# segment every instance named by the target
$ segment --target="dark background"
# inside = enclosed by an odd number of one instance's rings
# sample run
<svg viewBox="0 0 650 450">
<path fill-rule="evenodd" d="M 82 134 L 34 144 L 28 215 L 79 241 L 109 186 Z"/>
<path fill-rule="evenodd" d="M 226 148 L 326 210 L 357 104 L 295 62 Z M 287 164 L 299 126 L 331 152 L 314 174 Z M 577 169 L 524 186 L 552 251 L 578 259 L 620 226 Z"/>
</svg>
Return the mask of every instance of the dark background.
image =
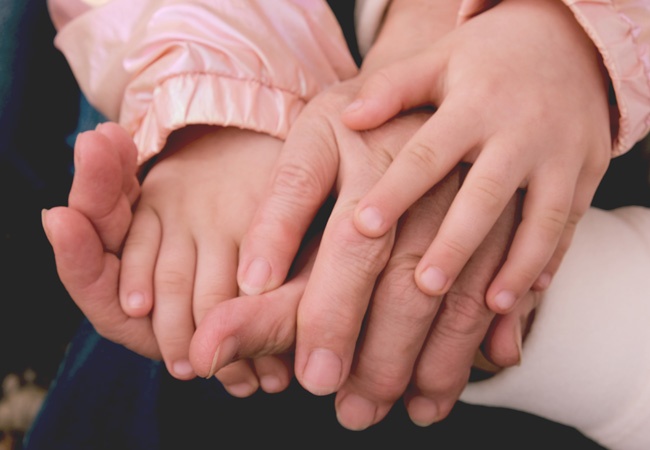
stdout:
<svg viewBox="0 0 650 450">
<path fill-rule="evenodd" d="M 28 368 L 35 370 L 40 384 L 47 386 L 53 379 L 66 347 L 80 323 L 81 315 L 58 280 L 51 250 L 42 230 L 40 216 L 42 209 L 66 204 L 73 171 L 72 162 L 71 136 L 77 128 L 80 100 L 78 89 L 64 59 L 52 44 L 54 30 L 49 20 L 44 1 L 0 0 L 0 204 L 2 208 L 0 252 L 0 318 L 0 380 L 9 372 L 21 373 Z M 407 431 L 416 443 L 422 440 L 440 448 L 460 447 L 476 440 L 497 444 L 502 448 L 542 448 L 561 443 L 570 448 L 599 448 L 573 430 L 529 415 L 506 410 L 459 405 L 447 420 L 426 430 L 411 425 L 400 404 L 374 432 L 389 441 Z M 248 433 L 233 429 L 243 440 L 270 432 L 277 411 L 287 407 L 298 410 L 295 420 L 302 416 L 309 417 L 311 422 L 335 422 L 330 398 L 309 398 L 294 389 L 283 397 L 258 395 L 250 399 L 227 401 L 231 419 L 249 423 Z M 614 160 L 596 196 L 594 204 L 606 208 L 630 204 L 649 205 L 648 158 L 639 144 L 632 152 Z M 214 427 L 211 416 L 172 416 L 167 431 L 169 442 L 192 443 L 192 437 L 182 435 L 183 420 L 194 421 L 193 426 Z M 169 379 L 165 384 L 169 400 L 181 410 L 189 411 L 207 398 L 187 395 L 182 386 Z M 346 30 L 351 30 L 353 1 L 331 1 Z M 363 433 L 338 431 L 349 443 L 363 438 Z M 354 36 L 348 32 L 349 40 L 354 50 Z M 227 429 L 216 434 L 227 436 Z"/>
</svg>

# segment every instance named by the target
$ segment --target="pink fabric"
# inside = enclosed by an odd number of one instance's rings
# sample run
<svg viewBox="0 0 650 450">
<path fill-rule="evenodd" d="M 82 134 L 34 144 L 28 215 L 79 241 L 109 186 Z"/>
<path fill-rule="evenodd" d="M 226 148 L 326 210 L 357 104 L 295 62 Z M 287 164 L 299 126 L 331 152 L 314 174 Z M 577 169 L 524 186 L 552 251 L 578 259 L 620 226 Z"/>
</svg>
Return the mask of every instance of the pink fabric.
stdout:
<svg viewBox="0 0 650 450">
<path fill-rule="evenodd" d="M 613 148 L 613 155 L 617 156 L 627 151 L 650 131 L 650 0 L 564 0 L 574 13 L 577 19 L 591 38 L 601 53 L 616 94 L 619 117 L 617 133 Z"/>
<path fill-rule="evenodd" d="M 50 0 L 50 10 L 58 12 L 62 26 L 54 43 L 65 55 L 83 92 L 94 106 L 110 119 L 119 121 L 134 137 L 139 150 L 139 162 L 143 163 L 161 150 L 170 132 L 189 124 L 208 124 L 246 128 L 284 138 L 291 124 L 306 102 L 327 86 L 354 75 L 357 69 L 335 17 L 324 0 L 112 0 L 103 6 L 87 9 L 71 7 L 70 0 Z M 66 21 L 71 11 L 81 11 L 80 15 Z"/>
<path fill-rule="evenodd" d="M 599 50 L 616 94 L 616 103 L 613 113 L 619 116 L 613 118 L 612 135 L 614 139 L 612 146 L 612 157 L 617 156 L 626 152 L 650 131 L 650 0 L 563 0 L 572 11 L 580 24 Z M 467 20 L 472 16 L 496 4 L 499 0 L 463 0 L 459 16 L 460 21 Z"/>
<path fill-rule="evenodd" d="M 600 51 L 616 95 L 616 104 L 614 110 L 612 156 L 617 156 L 627 151 L 650 131 L 650 0 L 563 0 L 572 11 L 578 21 Z M 372 43 L 381 24 L 381 19 L 391 0 L 357 0 L 356 19 L 357 23 L 358 41 L 364 43 L 366 51 Z M 497 3 L 500 0 L 462 0 L 459 12 L 459 24 Z"/>
</svg>

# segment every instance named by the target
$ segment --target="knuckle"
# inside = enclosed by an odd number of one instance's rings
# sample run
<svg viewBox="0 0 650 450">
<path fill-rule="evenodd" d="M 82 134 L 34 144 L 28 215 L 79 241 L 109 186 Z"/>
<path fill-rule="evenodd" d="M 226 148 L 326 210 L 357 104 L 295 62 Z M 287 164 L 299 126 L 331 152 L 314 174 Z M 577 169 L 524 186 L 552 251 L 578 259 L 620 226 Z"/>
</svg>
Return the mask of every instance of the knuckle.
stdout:
<svg viewBox="0 0 650 450">
<path fill-rule="evenodd" d="M 490 177 L 484 176 L 480 176 L 475 180 L 471 193 L 475 198 L 478 205 L 485 211 L 491 211 L 497 209 L 503 202 L 501 195 L 503 183 L 500 182 Z"/>
<path fill-rule="evenodd" d="M 434 301 L 420 290 L 415 282 L 414 271 L 419 259 L 416 255 L 401 255 L 397 257 L 392 257 L 382 275 L 377 288 L 375 303 L 383 298 L 388 299 L 400 313 L 399 319 L 405 322 L 408 330 L 424 326 L 428 327 L 439 306 L 438 302 Z"/>
<path fill-rule="evenodd" d="M 170 269 L 163 269 L 165 270 L 156 271 L 155 278 L 156 292 L 164 292 L 171 295 L 184 295 L 191 292 L 192 280 L 187 273 L 181 271 Z"/>
<path fill-rule="evenodd" d="M 425 395 L 430 398 L 435 399 L 439 406 L 450 396 L 456 396 L 460 394 L 460 391 L 467 381 L 467 377 L 461 377 L 456 371 L 437 370 L 434 378 L 430 371 L 425 368 L 418 366 L 414 377 L 415 383 L 419 390 Z M 466 375 L 469 376 L 469 368 Z"/>
<path fill-rule="evenodd" d="M 392 402 L 398 399 L 404 391 L 410 378 L 410 370 L 406 370 L 402 367 L 394 363 L 394 357 L 389 360 L 376 361 L 374 365 L 365 365 L 363 370 L 358 370 L 352 374 L 354 384 L 363 390 L 366 398 L 370 397 L 385 402 Z"/>
<path fill-rule="evenodd" d="M 559 235 L 565 227 L 567 223 L 568 215 L 563 206 L 553 206 L 544 210 L 539 217 L 538 226 L 542 233 L 550 237 Z"/>
<path fill-rule="evenodd" d="M 417 141 L 409 145 L 408 150 L 405 151 L 405 155 L 409 164 L 414 168 L 423 171 L 428 171 L 438 167 L 441 162 L 441 157 L 429 144 L 421 141 Z"/>
<path fill-rule="evenodd" d="M 483 295 L 477 292 L 475 293 L 454 289 L 448 293 L 443 302 L 442 307 L 441 318 L 436 325 L 440 333 L 451 341 L 462 343 L 474 338 L 486 329 L 486 325 L 494 314 L 487 308 Z"/>
<path fill-rule="evenodd" d="M 387 263 L 389 258 L 392 245 L 393 236 L 391 232 L 379 238 L 368 238 L 357 231 L 355 226 L 351 219 L 346 218 L 342 220 L 335 220 L 331 222 L 331 231 L 334 237 L 333 241 L 335 244 L 335 258 L 340 261 L 351 261 L 351 266 L 355 268 L 348 275 L 354 274 L 354 276 L 366 279 L 371 276 L 375 277 L 383 270 Z"/>
<path fill-rule="evenodd" d="M 295 163 L 286 163 L 279 167 L 275 175 L 272 186 L 271 194 L 275 197 L 284 201 L 292 205 L 301 205 L 300 199 L 322 198 L 326 192 L 325 183 L 312 171 L 307 168 Z"/>
<path fill-rule="evenodd" d="M 393 79 L 389 72 L 385 69 L 378 69 L 373 76 L 369 78 L 364 88 L 367 92 L 393 92 L 396 84 Z"/>
<path fill-rule="evenodd" d="M 446 236 L 441 239 L 440 243 L 445 250 L 445 260 L 449 261 L 456 260 L 467 260 L 472 253 L 472 249 L 469 244 L 469 241 L 461 241 L 454 237 Z"/>
</svg>

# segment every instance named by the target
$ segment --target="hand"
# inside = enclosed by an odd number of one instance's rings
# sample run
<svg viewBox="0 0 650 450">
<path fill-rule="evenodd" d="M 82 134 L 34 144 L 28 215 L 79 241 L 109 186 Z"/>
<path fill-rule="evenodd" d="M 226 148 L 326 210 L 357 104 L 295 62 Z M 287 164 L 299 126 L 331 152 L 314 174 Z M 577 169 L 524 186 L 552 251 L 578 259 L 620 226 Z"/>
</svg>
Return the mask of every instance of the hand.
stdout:
<svg viewBox="0 0 650 450">
<path fill-rule="evenodd" d="M 149 317 L 133 318 L 126 315 L 120 307 L 118 292 L 118 282 L 120 266 L 119 252 L 131 221 L 131 206 L 139 196 L 140 188 L 136 175 L 136 149 L 130 137 L 122 128 L 114 124 L 106 123 L 98 126 L 97 130 L 80 134 L 75 145 L 75 173 L 70 193 L 68 207 L 57 207 L 43 213 L 43 227 L 54 251 L 58 274 L 63 284 L 76 304 L 91 322 L 99 334 L 144 356 L 156 359 L 161 358 Z"/>
<path fill-rule="evenodd" d="M 239 241 L 250 222 L 280 149 L 282 142 L 267 135 L 238 129 L 207 126 L 191 126 L 178 131 L 170 138 L 162 156 L 147 174 L 142 185 L 142 191 L 123 250 L 120 277 L 120 299 L 125 312 L 134 317 L 143 317 L 150 314 L 154 333 L 169 372 L 178 379 L 189 379 L 196 375 L 189 361 L 190 342 L 196 326 L 207 312 L 219 303 L 237 297 L 239 293 L 236 281 Z M 240 389 L 246 384 L 234 385 L 226 381 L 233 376 L 248 379 L 254 393 L 258 376 L 273 373 L 280 384 L 264 387 L 273 391 L 287 387 L 291 376 L 287 364 L 279 358 L 269 357 L 251 363 L 243 360 L 217 375 L 229 385 L 232 395 L 246 396 L 253 392 Z"/>
<path fill-rule="evenodd" d="M 422 53 L 382 68 L 370 77 L 343 116 L 344 123 L 355 130 L 369 129 L 377 126 L 400 111 L 427 104 L 437 107 L 437 111 L 406 145 L 377 184 L 359 201 L 354 214 L 354 225 L 367 237 L 388 235 L 403 212 L 461 161 L 474 163 L 439 232 L 417 266 L 416 273 L 418 286 L 428 295 L 441 295 L 446 292 L 493 225 L 518 187 L 526 187 L 523 215 L 507 259 L 487 292 L 488 305 L 498 313 L 510 311 L 522 295 L 532 286 L 540 290 L 548 286 L 570 242 L 577 222 L 589 206 L 595 190 L 607 167 L 611 150 L 607 92 L 597 51 L 569 10 L 562 2 L 530 0 L 504 0 L 496 6 L 472 18 L 436 42 Z"/>
<path fill-rule="evenodd" d="M 240 287 L 252 295 L 281 283 L 313 217 L 332 192 L 336 193 L 336 201 L 326 227 L 313 269 L 297 312 L 296 377 L 306 389 L 317 395 L 329 394 L 342 388 L 351 370 L 358 380 L 347 392 L 366 384 L 362 396 L 381 405 L 380 412 L 361 425 L 368 425 L 381 419 L 391 404 L 403 393 L 442 299 L 422 294 L 413 297 L 413 253 L 427 245 L 436 229 L 435 217 L 441 218 L 457 191 L 438 193 L 442 196 L 409 218 L 411 232 L 403 229 L 397 237 L 402 258 L 391 257 L 396 229 L 377 239 L 364 237 L 353 226 L 353 212 L 357 202 L 381 176 L 404 143 L 428 116 L 420 113 L 399 117 L 377 129 L 364 133 L 353 132 L 342 125 L 339 118 L 342 109 L 356 93 L 362 80 L 354 79 L 339 84 L 312 100 L 293 126 L 277 163 L 271 186 L 242 242 L 240 254 Z M 476 283 L 463 287 L 462 283 L 445 300 L 445 309 L 432 326 L 447 339 L 428 340 L 424 367 L 444 359 L 446 376 L 440 379 L 429 376 L 414 379 L 423 394 L 440 403 L 432 415 L 418 412 L 414 402 L 409 408 L 415 421 L 422 424 L 443 418 L 451 408 L 466 381 L 474 354 L 490 326 L 493 315 L 483 303 L 484 290 Z M 355 348 L 373 291 L 374 295 L 367 328 L 373 330 L 359 350 L 358 364 L 351 368 Z M 504 252 L 502 247 L 495 257 L 491 252 L 482 264 L 478 256 L 476 265 L 487 272 L 486 287 Z M 374 284 L 390 259 L 393 265 L 393 283 Z M 368 373 L 384 379 L 382 385 L 369 380 Z M 339 415 L 344 424 L 353 428 L 361 426 Z M 391 307 L 393 315 L 376 313 Z M 501 238 L 495 247 L 504 246 L 508 239 Z M 252 278 L 247 271 L 253 262 L 255 270 Z M 398 386 L 387 393 L 382 390 L 387 386 Z M 202 356 L 211 362 L 213 354 Z"/>
</svg>

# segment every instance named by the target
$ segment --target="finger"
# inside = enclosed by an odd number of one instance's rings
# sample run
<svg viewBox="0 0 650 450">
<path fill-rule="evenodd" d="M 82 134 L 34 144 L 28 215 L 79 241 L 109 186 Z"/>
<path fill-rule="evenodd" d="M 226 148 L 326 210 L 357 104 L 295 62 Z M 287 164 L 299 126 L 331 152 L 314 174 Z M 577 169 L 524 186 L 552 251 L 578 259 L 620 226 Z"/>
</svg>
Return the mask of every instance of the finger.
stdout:
<svg viewBox="0 0 650 450">
<path fill-rule="evenodd" d="M 293 360 L 287 353 L 282 355 L 261 357 L 254 360 L 254 365 L 262 390 L 267 393 L 278 393 L 284 391 L 290 384 L 293 373 Z"/>
<path fill-rule="evenodd" d="M 360 234 L 353 225 L 351 203 L 347 198 L 359 198 L 349 191 L 342 190 L 327 224 L 312 274 L 298 309 L 298 319 L 300 326 L 297 332 L 295 369 L 296 377 L 304 388 L 315 395 L 327 395 L 338 390 L 348 375 L 360 329 L 376 280 L 388 260 L 393 242 L 393 232 L 378 239 L 370 239 Z"/>
<path fill-rule="evenodd" d="M 197 245 L 197 258 L 192 307 L 195 324 L 199 324 L 207 312 L 223 301 L 235 298 L 239 295 L 236 281 L 237 257 L 237 247 L 234 242 L 224 242 L 204 237 Z"/>
<path fill-rule="evenodd" d="M 153 328 L 164 360 L 170 374 L 178 379 L 185 380 L 193 378 L 195 373 L 189 361 L 189 346 L 195 328 L 192 311 L 192 298 L 194 286 L 194 276 L 196 268 L 196 253 L 195 244 L 190 233 L 167 220 L 160 247 L 160 252 L 156 263 L 154 277 L 155 302 L 152 318 Z"/>
<path fill-rule="evenodd" d="M 405 395 L 405 401 L 410 418 L 414 423 L 423 426 L 439 421 L 448 415 L 468 379 L 475 353 L 484 337 L 494 316 L 485 303 L 485 293 L 491 279 L 502 263 L 504 251 L 508 246 L 517 216 L 517 201 L 513 198 L 485 240 L 470 259 L 445 297 L 419 358 L 411 384 Z"/>
<path fill-rule="evenodd" d="M 263 199 L 240 246 L 240 259 L 237 276 L 238 283 L 241 290 L 248 295 L 255 295 L 278 287 L 285 279 L 306 231 L 317 212 L 329 195 L 335 180 L 338 163 L 336 153 L 336 144 L 326 130 L 321 134 L 322 125 L 318 123 L 311 124 L 312 119 L 307 110 L 302 113 L 305 118 L 303 122 L 297 121 L 287 139 L 273 173 L 272 180 L 267 196 Z"/>
<path fill-rule="evenodd" d="M 313 262 L 315 251 L 318 245 L 318 240 L 313 240 L 296 263 L 297 275 L 289 280 L 278 289 L 256 296 L 244 296 L 221 302 L 206 314 L 198 325 L 191 342 L 190 351 L 190 360 L 198 375 L 209 378 L 232 362 L 247 358 L 254 358 L 285 353 L 294 348 L 295 340 L 297 307 L 304 290 Z"/>
<path fill-rule="evenodd" d="M 362 339 L 357 348 L 356 361 L 348 379 L 337 394 L 336 401 L 337 418 L 344 427 L 354 430 L 362 430 L 382 420 L 396 401 L 404 392 L 410 380 L 415 362 L 440 304 L 440 299 L 425 294 L 415 285 L 414 274 L 415 267 L 434 236 L 459 186 L 459 178 L 457 169 L 409 209 L 405 217 L 398 227 L 398 235 L 391 257 L 377 285 L 366 320 Z"/>
<path fill-rule="evenodd" d="M 447 291 L 466 263 L 490 231 L 517 189 L 524 175 L 519 176 L 510 163 L 512 152 L 504 151 L 504 144 L 492 142 L 485 147 L 477 160 L 470 169 L 435 238 L 416 269 L 416 280 L 419 287 L 429 295 L 442 295 Z M 526 173 L 527 168 L 522 168 L 521 172 Z"/>
<path fill-rule="evenodd" d="M 474 147 L 478 137 L 472 130 L 478 129 L 465 112 L 449 103 L 444 103 L 441 107 L 411 138 L 395 158 L 382 177 L 359 202 L 355 210 L 354 221 L 359 231 L 369 237 L 377 237 L 383 235 L 399 218 L 408 208 L 453 169 L 462 158 Z"/>
<path fill-rule="evenodd" d="M 506 260 L 487 292 L 487 304 L 496 313 L 507 313 L 513 308 L 518 300 L 533 284 L 549 261 L 555 251 L 568 221 L 575 192 L 575 184 L 578 174 L 556 168 L 545 175 L 537 176 L 531 180 L 523 202 L 522 220 L 516 232 Z"/>
<path fill-rule="evenodd" d="M 112 341 L 123 345 L 137 353 L 150 358 L 161 358 L 149 318 L 134 319 L 125 315 L 120 306 L 117 293 L 119 266 L 119 260 L 114 255 L 104 252 L 102 243 L 89 220 L 79 212 L 71 208 L 58 207 L 43 213 L 43 225 L 54 252 L 58 274 L 63 284 L 76 304 L 93 325 L 99 334 Z"/>
<path fill-rule="evenodd" d="M 131 203 L 122 193 L 122 181 L 125 168 L 122 164 L 119 154 L 116 150 L 118 144 L 101 133 L 94 131 L 89 131 L 80 134 L 77 138 L 74 155 L 75 163 L 75 173 L 69 197 L 69 206 L 84 214 L 93 224 L 105 248 L 114 253 L 119 252 L 131 220 Z"/>
<path fill-rule="evenodd" d="M 492 363 L 501 368 L 513 366 L 519 364 L 521 360 L 523 343 L 528 332 L 534 316 L 534 312 L 540 301 L 541 295 L 539 292 L 529 291 L 511 312 L 505 315 L 497 315 L 493 321 L 481 347 L 483 355 Z"/>
<path fill-rule="evenodd" d="M 377 127 L 399 113 L 418 106 L 427 105 L 440 105 L 442 88 L 441 83 L 443 79 L 440 74 L 445 65 L 446 58 L 441 54 L 436 58 L 425 58 L 420 55 L 408 58 L 380 69 L 368 77 L 353 100 L 343 112 L 341 118 L 345 125 L 354 130 L 365 130 Z M 413 87 L 423 87 L 418 89 Z"/>
<path fill-rule="evenodd" d="M 215 376 L 221 383 L 228 393 L 239 398 L 245 398 L 250 396 L 258 390 L 259 386 L 259 380 L 252 366 L 252 362 L 246 358 L 242 360 L 234 361 L 218 371 Z"/>
<path fill-rule="evenodd" d="M 154 303 L 154 271 L 162 237 L 162 229 L 159 217 L 150 207 L 141 206 L 136 210 L 122 253 L 122 261 L 119 290 L 120 303 L 125 313 L 132 317 L 143 317 L 151 313 Z"/>
<path fill-rule="evenodd" d="M 590 206 L 594 196 L 600 180 L 605 172 L 598 166 L 595 169 L 582 171 L 576 185 L 576 189 L 570 213 L 556 249 L 546 266 L 533 285 L 533 289 L 542 290 L 548 288 L 564 257 L 572 241 L 578 223 L 584 215 Z"/>
<path fill-rule="evenodd" d="M 96 127 L 96 131 L 104 135 L 114 144 L 114 148 L 119 155 L 123 170 L 122 185 L 122 191 L 127 197 L 127 198 L 132 205 L 140 194 L 140 185 L 137 178 L 138 168 L 137 161 L 138 151 L 132 138 L 124 128 L 117 124 L 112 122 L 106 122 L 100 124 Z"/>
</svg>

